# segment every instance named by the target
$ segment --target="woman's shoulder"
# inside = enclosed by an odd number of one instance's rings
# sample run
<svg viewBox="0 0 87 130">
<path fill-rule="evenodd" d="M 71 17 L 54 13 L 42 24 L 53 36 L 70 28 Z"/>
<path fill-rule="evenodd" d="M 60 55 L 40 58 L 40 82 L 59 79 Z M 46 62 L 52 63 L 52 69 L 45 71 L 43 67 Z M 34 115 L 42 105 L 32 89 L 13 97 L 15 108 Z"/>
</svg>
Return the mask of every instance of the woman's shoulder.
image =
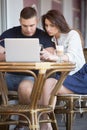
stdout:
<svg viewBox="0 0 87 130">
<path fill-rule="evenodd" d="M 72 29 L 71 31 L 70 29 L 69 35 L 72 35 L 70 36 L 74 35 L 78 35 L 79 37 L 80 32 L 76 30 Z"/>
<path fill-rule="evenodd" d="M 83 37 L 80 31 L 76 30 L 70 30 L 69 34 L 68 32 L 68 37 L 74 39 L 74 40 L 78 40 L 81 41 L 83 46 L 84 46 L 84 42 Z"/>
<path fill-rule="evenodd" d="M 76 29 L 77 30 L 72 30 L 70 31 L 70 35 L 72 35 L 76 38 L 80 39 L 82 44 L 82 47 L 84 47 L 84 41 L 82 33 L 81 34 L 80 30 Z"/>
</svg>

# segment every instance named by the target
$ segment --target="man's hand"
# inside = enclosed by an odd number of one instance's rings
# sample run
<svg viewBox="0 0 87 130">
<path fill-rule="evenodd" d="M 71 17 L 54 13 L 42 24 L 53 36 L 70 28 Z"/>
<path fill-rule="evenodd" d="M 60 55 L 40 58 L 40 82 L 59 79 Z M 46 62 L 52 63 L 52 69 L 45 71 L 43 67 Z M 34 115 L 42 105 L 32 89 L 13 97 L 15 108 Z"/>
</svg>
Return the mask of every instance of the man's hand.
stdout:
<svg viewBox="0 0 87 130">
<path fill-rule="evenodd" d="M 41 60 L 48 61 L 57 61 L 58 57 L 56 54 L 52 54 L 46 50 L 44 48 L 43 51 L 40 52 L 40 56 Z"/>
</svg>

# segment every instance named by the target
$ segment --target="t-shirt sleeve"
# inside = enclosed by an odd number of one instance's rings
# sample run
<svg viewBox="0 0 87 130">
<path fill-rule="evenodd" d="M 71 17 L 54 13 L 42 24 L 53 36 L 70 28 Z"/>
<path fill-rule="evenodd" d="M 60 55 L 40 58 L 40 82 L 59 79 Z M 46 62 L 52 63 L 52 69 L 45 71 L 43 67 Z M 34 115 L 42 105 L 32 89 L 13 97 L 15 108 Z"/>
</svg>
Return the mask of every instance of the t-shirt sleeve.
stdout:
<svg viewBox="0 0 87 130">
<path fill-rule="evenodd" d="M 45 33 L 44 34 L 43 32 L 42 37 L 40 40 L 40 44 L 41 44 L 45 47 L 43 48 L 54 47 L 54 45 L 52 41 L 51 42 L 51 37 L 49 36 Z"/>
<path fill-rule="evenodd" d="M 3 33 L 0 37 L 0 46 L 3 46 L 4 48 L 4 38 L 5 38 Z"/>
</svg>

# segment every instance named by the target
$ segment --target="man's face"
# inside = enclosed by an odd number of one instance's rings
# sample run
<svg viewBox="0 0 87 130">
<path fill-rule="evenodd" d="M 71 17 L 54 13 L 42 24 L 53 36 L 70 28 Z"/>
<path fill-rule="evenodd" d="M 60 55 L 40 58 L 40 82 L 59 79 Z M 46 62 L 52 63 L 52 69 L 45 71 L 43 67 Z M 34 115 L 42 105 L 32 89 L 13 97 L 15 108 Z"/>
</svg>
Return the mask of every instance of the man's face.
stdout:
<svg viewBox="0 0 87 130">
<path fill-rule="evenodd" d="M 37 17 L 33 17 L 28 19 L 20 18 L 21 29 L 22 27 L 22 33 L 26 36 L 30 36 L 34 35 L 35 31 L 36 31 L 37 23 Z"/>
</svg>

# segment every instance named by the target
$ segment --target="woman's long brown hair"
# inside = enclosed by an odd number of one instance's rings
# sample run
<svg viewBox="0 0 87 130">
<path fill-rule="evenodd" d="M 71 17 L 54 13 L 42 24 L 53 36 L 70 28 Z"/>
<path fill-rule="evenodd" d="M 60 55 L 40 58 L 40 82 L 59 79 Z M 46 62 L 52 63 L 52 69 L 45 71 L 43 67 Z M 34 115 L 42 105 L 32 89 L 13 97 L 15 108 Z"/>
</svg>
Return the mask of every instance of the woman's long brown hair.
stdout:
<svg viewBox="0 0 87 130">
<path fill-rule="evenodd" d="M 45 28 L 45 20 L 47 19 L 59 29 L 61 29 L 59 30 L 63 33 L 67 33 L 71 30 L 68 25 L 64 17 L 60 11 L 58 10 L 49 10 L 47 13 L 42 16 L 42 25 L 44 30 L 46 31 Z"/>
</svg>

